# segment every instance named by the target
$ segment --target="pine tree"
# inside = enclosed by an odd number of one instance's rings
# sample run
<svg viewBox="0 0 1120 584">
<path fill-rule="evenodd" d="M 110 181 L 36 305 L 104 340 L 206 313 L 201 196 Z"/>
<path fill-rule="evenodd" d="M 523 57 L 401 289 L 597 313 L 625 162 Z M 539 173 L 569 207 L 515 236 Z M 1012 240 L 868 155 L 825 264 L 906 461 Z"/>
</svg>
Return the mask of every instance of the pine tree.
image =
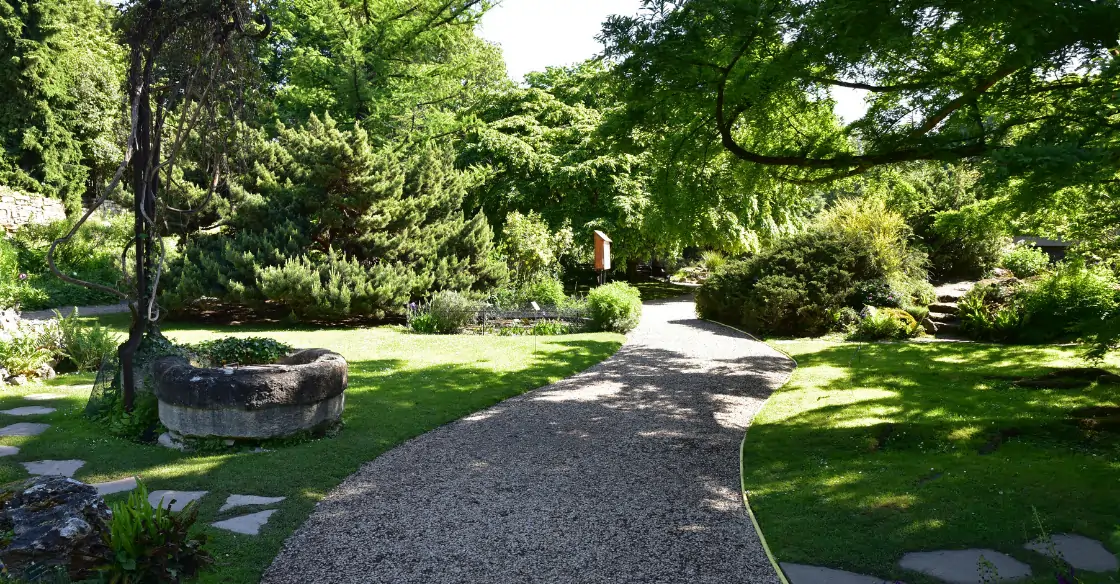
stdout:
<svg viewBox="0 0 1120 584">
<path fill-rule="evenodd" d="M 247 195 L 220 233 L 197 235 L 188 239 L 178 265 L 169 270 L 173 280 L 163 300 L 174 309 L 204 297 L 250 306 L 277 305 L 301 318 L 324 320 L 400 313 L 411 299 L 423 297 L 436 289 L 468 290 L 488 287 L 504 278 L 501 264 L 493 259 L 493 234 L 483 214 L 466 221 L 463 212 L 464 180 L 446 147 L 427 145 L 402 153 L 389 148 L 376 149 L 361 126 L 342 128 L 328 115 L 321 119 L 313 115 L 303 128 L 279 127 L 275 140 L 261 140 L 255 170 L 242 183 Z"/>
</svg>

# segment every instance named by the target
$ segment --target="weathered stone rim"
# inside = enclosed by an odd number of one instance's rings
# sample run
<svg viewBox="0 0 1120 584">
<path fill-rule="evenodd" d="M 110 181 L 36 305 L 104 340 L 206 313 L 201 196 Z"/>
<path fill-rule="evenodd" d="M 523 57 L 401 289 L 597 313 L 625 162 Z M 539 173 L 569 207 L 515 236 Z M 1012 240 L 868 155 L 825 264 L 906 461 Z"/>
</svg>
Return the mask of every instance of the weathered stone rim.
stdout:
<svg viewBox="0 0 1120 584">
<path fill-rule="evenodd" d="M 152 363 L 154 393 L 160 402 L 175 406 L 206 410 L 225 409 L 256 410 L 280 406 L 311 405 L 336 397 L 344 392 L 348 384 L 348 369 L 346 360 L 340 355 L 325 349 L 305 349 L 286 357 L 275 364 L 218 368 L 201 368 L 192 366 L 185 358 L 173 356 L 159 359 Z"/>
</svg>

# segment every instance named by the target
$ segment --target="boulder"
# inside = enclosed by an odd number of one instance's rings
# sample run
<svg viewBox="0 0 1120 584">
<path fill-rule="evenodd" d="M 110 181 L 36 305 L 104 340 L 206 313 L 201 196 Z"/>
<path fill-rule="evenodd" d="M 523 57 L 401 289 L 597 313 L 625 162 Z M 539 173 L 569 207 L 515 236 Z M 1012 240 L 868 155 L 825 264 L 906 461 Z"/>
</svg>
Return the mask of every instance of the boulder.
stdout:
<svg viewBox="0 0 1120 584">
<path fill-rule="evenodd" d="M 112 513 L 94 487 L 70 478 L 59 476 L 40 476 L 5 486 L 0 497 L 0 539 L 0 559 L 10 574 L 27 577 L 42 573 L 43 568 L 57 567 L 66 571 L 71 579 L 78 580 L 94 576 L 98 566 L 104 565 L 110 556 L 110 551 L 105 542 Z"/>
</svg>

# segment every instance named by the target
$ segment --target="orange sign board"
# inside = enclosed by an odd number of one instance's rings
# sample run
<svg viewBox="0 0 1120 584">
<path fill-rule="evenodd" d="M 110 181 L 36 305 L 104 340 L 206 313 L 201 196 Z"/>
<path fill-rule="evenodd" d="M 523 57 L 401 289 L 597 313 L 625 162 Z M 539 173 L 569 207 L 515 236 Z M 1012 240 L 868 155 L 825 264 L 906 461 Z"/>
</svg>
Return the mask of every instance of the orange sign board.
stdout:
<svg viewBox="0 0 1120 584">
<path fill-rule="evenodd" d="M 594 267 L 596 271 L 607 271 L 611 269 L 611 239 L 604 233 L 596 230 L 594 233 Z"/>
</svg>

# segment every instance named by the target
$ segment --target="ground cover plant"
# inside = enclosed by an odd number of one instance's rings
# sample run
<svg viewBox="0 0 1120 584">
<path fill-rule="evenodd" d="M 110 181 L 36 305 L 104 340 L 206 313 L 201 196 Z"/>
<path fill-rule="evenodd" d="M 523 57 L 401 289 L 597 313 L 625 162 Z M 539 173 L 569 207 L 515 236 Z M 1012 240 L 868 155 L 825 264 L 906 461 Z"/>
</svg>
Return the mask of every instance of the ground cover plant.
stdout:
<svg viewBox="0 0 1120 584">
<path fill-rule="evenodd" d="M 1120 411 L 1115 400 L 1120 385 L 1111 373 L 1087 371 L 1074 348 L 1003 346 L 977 344 L 919 343 L 861 345 L 815 339 L 774 343 L 797 360 L 799 366 L 788 385 L 774 394 L 752 423 L 742 452 L 744 488 L 770 545 L 779 561 L 820 565 L 909 582 L 934 582 L 895 567 L 903 552 L 984 547 L 1007 553 L 1034 566 L 1035 582 L 1055 582 L 1046 559 L 1021 547 L 1039 534 L 1031 511 L 1034 507 L 1050 533 L 1077 533 L 1103 541 L 1114 552 L 1120 552 L 1120 495 L 1114 487 L 1120 476 Z M 1085 582 L 1114 581 L 1079 572 Z M 1055 375 L 1063 367 L 1079 370 Z M 1106 365 L 1114 370 L 1119 361 L 1112 359 Z"/>
<path fill-rule="evenodd" d="M 49 382 L 49 390 L 65 393 L 68 397 L 53 404 L 59 411 L 36 419 L 53 426 L 37 437 L 1 438 L 0 442 L 21 447 L 20 460 L 54 460 L 77 459 L 88 461 L 75 476 L 80 480 L 94 482 L 140 475 L 149 489 L 209 490 L 211 494 L 200 500 L 198 525 L 205 525 L 232 515 L 217 512 L 228 493 L 287 496 L 259 537 L 249 537 L 206 527 L 216 564 L 198 580 L 207 584 L 256 582 L 285 539 L 309 515 L 315 503 L 362 464 L 407 439 L 515 395 L 581 371 L 612 354 L 620 345 L 622 336 L 608 333 L 526 337 L 494 337 L 481 344 L 476 337 L 413 335 L 398 327 L 343 329 L 281 329 L 246 325 L 227 327 L 181 324 L 166 326 L 167 335 L 177 343 L 196 344 L 231 336 L 240 338 L 265 337 L 297 347 L 329 347 L 346 357 L 350 364 L 350 382 L 342 432 L 333 438 L 313 440 L 260 453 L 233 451 L 199 454 L 182 453 L 107 435 L 102 425 L 82 417 L 93 375 L 64 375 Z M 0 396 L 0 409 L 26 405 L 20 395 L 45 391 L 41 384 L 7 388 Z M 27 475 L 20 463 L 9 457 L 0 461 L 0 483 Z M 128 315 L 112 315 L 88 319 L 111 325 L 119 334 L 127 325 Z M 124 500 L 126 495 L 114 495 L 109 501 Z"/>
</svg>

